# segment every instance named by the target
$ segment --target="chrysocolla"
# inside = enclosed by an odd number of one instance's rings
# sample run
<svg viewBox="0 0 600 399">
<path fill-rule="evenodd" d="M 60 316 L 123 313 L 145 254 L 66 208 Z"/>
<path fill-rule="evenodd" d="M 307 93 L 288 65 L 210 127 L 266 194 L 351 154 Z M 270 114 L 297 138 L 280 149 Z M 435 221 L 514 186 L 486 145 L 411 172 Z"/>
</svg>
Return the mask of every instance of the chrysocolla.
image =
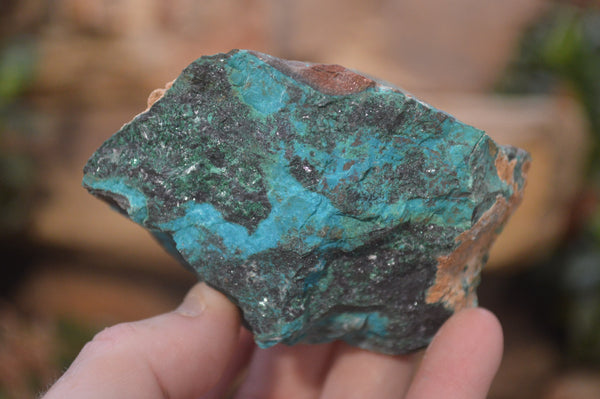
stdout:
<svg viewBox="0 0 600 399">
<path fill-rule="evenodd" d="M 241 308 L 245 322 L 262 348 L 279 343 L 317 343 L 340 339 L 353 345 L 388 354 L 406 353 L 425 346 L 440 326 L 455 311 L 476 304 L 476 286 L 490 246 L 522 196 L 530 156 L 524 151 L 495 144 L 483 131 L 473 128 L 393 87 L 385 85 L 337 65 L 323 65 L 283 60 L 253 51 L 237 50 L 200 58 L 187 67 L 169 88 L 153 96 L 154 103 L 105 142 L 85 165 L 83 184 L 89 191 L 150 231 L 161 244 L 202 280 L 224 293 Z"/>
</svg>

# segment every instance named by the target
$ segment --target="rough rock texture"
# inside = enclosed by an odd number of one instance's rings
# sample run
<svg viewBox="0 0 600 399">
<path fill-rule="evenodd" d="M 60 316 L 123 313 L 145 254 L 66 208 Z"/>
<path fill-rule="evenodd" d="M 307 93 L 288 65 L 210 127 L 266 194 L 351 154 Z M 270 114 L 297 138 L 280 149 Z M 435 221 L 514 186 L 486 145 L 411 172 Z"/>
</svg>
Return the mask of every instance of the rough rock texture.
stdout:
<svg viewBox="0 0 600 399">
<path fill-rule="evenodd" d="M 490 245 L 521 198 L 529 156 L 516 148 L 498 146 L 482 131 L 466 125 L 400 91 L 336 65 L 318 65 L 282 60 L 255 52 L 236 50 L 226 54 L 203 57 L 190 64 L 166 91 L 155 93 L 150 107 L 103 144 L 85 166 L 84 187 L 151 232 L 181 262 L 238 304 L 259 345 L 267 347 L 276 343 L 319 342 L 342 339 L 354 345 L 385 353 L 405 353 L 425 346 L 442 323 L 456 310 L 476 303 L 475 289 Z"/>
</svg>

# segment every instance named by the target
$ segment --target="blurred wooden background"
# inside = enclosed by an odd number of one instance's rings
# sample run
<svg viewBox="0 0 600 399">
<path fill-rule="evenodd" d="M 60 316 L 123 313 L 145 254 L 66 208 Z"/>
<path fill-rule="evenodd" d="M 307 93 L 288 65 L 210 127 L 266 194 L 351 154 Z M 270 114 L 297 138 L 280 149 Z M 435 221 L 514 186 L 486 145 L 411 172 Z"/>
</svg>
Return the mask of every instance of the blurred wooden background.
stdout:
<svg viewBox="0 0 600 399">
<path fill-rule="evenodd" d="M 581 190 L 584 163 L 589 139 L 586 122 L 578 105 L 568 91 L 550 96 L 505 97 L 490 93 L 512 57 L 525 27 L 546 10 L 548 0 L 511 0 L 488 2 L 477 0 L 330 0 L 118 0 L 15 0 L 3 2 L 0 21 L 4 42 L 25 39 L 34 54 L 34 72 L 25 98 L 32 137 L 10 141 L 15 148 L 34 157 L 39 194 L 27 225 L 27 246 L 8 258 L 3 270 L 27 268 L 13 284 L 0 308 L 0 322 L 7 338 L 0 338 L 0 395 L 29 394 L 23 373 L 33 373 L 46 382 L 59 370 L 50 365 L 58 320 L 73 320 L 92 331 L 117 322 L 150 316 L 174 307 L 195 279 L 172 260 L 144 231 L 86 193 L 80 186 L 82 166 L 95 149 L 122 125 L 145 108 L 147 94 L 171 80 L 195 57 L 247 47 L 286 58 L 344 65 L 405 88 L 422 99 L 487 132 L 500 143 L 520 146 L 532 152 L 533 160 L 525 200 L 494 247 L 481 295 L 484 306 L 496 307 L 507 329 L 507 356 L 490 398 L 600 398 L 600 383 L 595 373 L 561 368 L 559 351 L 538 334 L 525 315 L 502 310 L 502 281 L 508 275 L 544 259 L 567 232 L 573 202 Z"/>
</svg>

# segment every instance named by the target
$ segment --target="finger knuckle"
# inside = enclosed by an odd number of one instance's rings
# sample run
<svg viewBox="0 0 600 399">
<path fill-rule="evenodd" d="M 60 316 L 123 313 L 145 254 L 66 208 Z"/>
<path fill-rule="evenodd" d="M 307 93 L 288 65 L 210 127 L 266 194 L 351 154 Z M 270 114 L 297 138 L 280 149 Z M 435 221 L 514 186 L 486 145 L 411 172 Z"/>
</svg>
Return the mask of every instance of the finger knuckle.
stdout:
<svg viewBox="0 0 600 399">
<path fill-rule="evenodd" d="M 130 323 L 121 323 L 104 329 L 96 334 L 91 341 L 84 346 L 83 351 L 94 352 L 108 350 L 112 350 L 122 345 L 127 345 L 136 334 L 136 327 Z"/>
</svg>

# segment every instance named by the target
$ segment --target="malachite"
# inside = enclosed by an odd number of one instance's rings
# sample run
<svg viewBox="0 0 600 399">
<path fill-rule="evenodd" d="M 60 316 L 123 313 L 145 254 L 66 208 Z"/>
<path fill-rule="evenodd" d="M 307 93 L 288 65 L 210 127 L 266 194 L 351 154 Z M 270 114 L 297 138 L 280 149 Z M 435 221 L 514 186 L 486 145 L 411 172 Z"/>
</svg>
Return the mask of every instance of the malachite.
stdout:
<svg viewBox="0 0 600 399">
<path fill-rule="evenodd" d="M 425 346 L 442 323 L 456 310 L 477 304 L 475 290 L 491 244 L 522 197 L 529 157 L 523 150 L 496 145 L 483 131 L 473 128 L 399 90 L 336 65 L 321 65 L 283 60 L 252 51 L 235 50 L 228 53 L 202 57 L 190 64 L 167 89 L 152 94 L 152 105 L 105 142 L 84 166 L 84 187 L 151 232 L 165 248 L 202 279 L 225 294 L 241 308 L 245 322 L 260 346 L 267 347 L 279 343 L 315 343 L 341 339 L 357 346 L 384 353 L 406 353 Z"/>
</svg>

